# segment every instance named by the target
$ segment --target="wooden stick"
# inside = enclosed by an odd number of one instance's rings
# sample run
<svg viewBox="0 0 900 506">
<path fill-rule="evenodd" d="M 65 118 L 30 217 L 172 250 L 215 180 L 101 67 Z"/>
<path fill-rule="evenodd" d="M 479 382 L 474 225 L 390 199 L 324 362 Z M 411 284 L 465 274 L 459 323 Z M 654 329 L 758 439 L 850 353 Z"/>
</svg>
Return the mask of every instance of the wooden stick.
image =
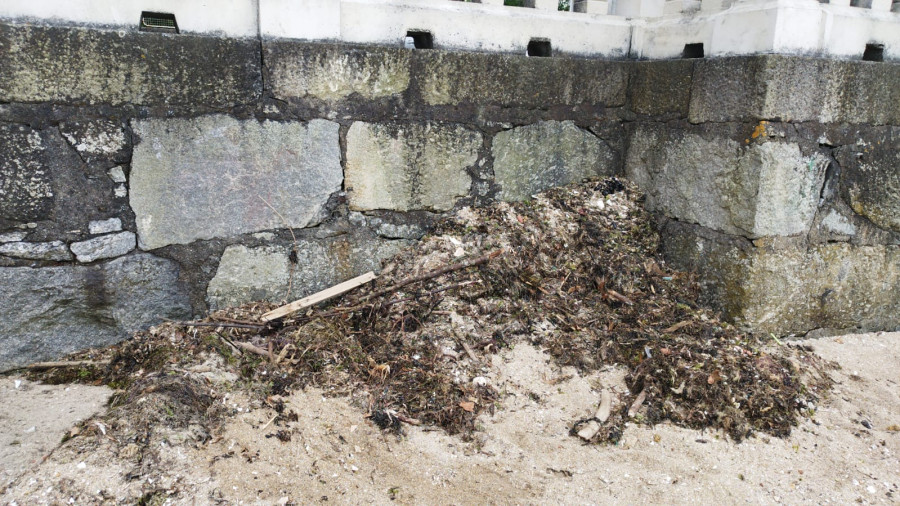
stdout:
<svg viewBox="0 0 900 506">
<path fill-rule="evenodd" d="M 261 329 L 265 328 L 265 325 L 257 324 L 240 324 L 220 322 L 184 322 L 172 321 L 171 323 L 179 326 L 192 327 L 215 327 L 230 328 L 253 329 Z"/>
<path fill-rule="evenodd" d="M 251 321 L 235 319 L 222 316 L 210 316 L 209 318 L 216 321 L 229 322 L 227 323 L 250 325 L 259 325 L 259 323 Z"/>
<path fill-rule="evenodd" d="M 277 414 L 271 418 L 268 422 L 259 429 L 260 431 L 264 431 L 268 426 L 278 418 L 279 414 Z"/>
<path fill-rule="evenodd" d="M 235 346 L 232 342 L 222 335 L 217 333 L 220 339 L 221 340 L 233 350 L 238 356 L 242 356 L 243 354 L 240 349 Z"/>
<path fill-rule="evenodd" d="M 634 305 L 633 301 L 627 297 L 616 291 L 611 289 L 607 289 L 607 293 L 614 298 L 628 305 Z"/>
<path fill-rule="evenodd" d="M 487 254 L 462 262 L 456 264 L 452 264 L 420 275 L 407 278 L 390 287 L 378 291 L 363 298 L 362 302 L 388 293 L 396 291 L 403 287 L 412 283 L 423 281 L 434 278 L 447 273 L 479 265 L 487 262 L 502 254 L 505 250 L 499 249 Z"/>
<path fill-rule="evenodd" d="M 327 289 L 303 298 L 264 314 L 261 318 L 265 323 L 288 315 L 305 308 L 342 294 L 371 281 L 378 277 L 371 271 L 365 274 L 331 287 Z"/>
<path fill-rule="evenodd" d="M 268 351 L 246 342 L 234 341 L 233 344 L 236 347 L 242 350 L 250 352 L 264 357 L 269 358 L 269 355 Z"/>
<path fill-rule="evenodd" d="M 480 363 L 480 361 L 470 346 L 464 341 L 460 338 L 459 342 L 470 359 L 476 363 Z"/>
<path fill-rule="evenodd" d="M 420 420 L 413 418 L 407 416 L 400 413 L 396 413 L 392 415 L 402 422 L 412 425 L 418 426 L 422 424 Z"/>
<path fill-rule="evenodd" d="M 17 369 L 36 370 L 59 368 L 81 367 L 86 366 L 104 366 L 109 364 L 109 361 L 61 361 L 57 362 L 41 362 L 30 364 Z"/>
</svg>

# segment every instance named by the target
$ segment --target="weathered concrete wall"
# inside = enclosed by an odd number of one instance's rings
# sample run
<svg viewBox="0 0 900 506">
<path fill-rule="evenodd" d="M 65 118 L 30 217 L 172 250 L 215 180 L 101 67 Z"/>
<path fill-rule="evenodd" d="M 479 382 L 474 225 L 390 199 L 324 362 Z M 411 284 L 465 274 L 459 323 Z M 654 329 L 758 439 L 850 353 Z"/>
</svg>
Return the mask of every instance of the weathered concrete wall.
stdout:
<svg viewBox="0 0 900 506">
<path fill-rule="evenodd" d="M 115 340 L 162 317 L 182 318 L 253 299 L 285 300 L 302 296 L 370 269 L 423 234 L 442 211 L 499 199 L 522 200 L 545 188 L 590 177 L 626 173 L 645 186 L 648 205 L 660 216 L 670 260 L 699 272 L 709 297 L 735 319 L 758 329 L 783 333 L 838 327 L 895 328 L 900 212 L 897 196 L 898 134 L 893 64 L 839 63 L 803 58 L 755 57 L 716 61 L 620 62 L 427 51 L 279 41 L 254 41 L 0 24 L 0 294 L 0 321 L 13 322 L 0 330 L 0 369 Z M 63 340 L 59 322 L 81 339 Z M 59 316 L 45 322 L 33 306 Z M 893 101 L 882 107 L 870 107 L 868 100 Z"/>
<path fill-rule="evenodd" d="M 896 329 L 900 324 L 900 294 L 898 169 L 900 165 L 900 149 L 896 95 L 900 66 L 772 56 L 701 61 L 694 62 L 689 101 L 680 96 L 663 124 L 644 117 L 629 125 L 629 146 L 626 157 L 626 174 L 647 189 L 647 205 L 660 216 L 665 254 L 676 266 L 697 271 L 707 300 L 722 308 L 732 319 L 758 331 L 785 334 L 821 334 L 841 330 Z"/>
</svg>

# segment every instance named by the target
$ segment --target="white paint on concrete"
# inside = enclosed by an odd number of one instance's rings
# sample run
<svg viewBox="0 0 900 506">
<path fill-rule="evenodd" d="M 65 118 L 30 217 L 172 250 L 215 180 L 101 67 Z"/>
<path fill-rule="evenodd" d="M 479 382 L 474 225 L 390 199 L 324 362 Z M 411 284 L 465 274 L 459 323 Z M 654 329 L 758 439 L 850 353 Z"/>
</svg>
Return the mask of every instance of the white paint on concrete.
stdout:
<svg viewBox="0 0 900 506">
<path fill-rule="evenodd" d="M 187 33 L 209 34 L 236 37 L 254 37 L 258 36 L 257 0 L 48 0 L 1 0 L 0 5 L 0 19 L 31 21 L 39 20 L 58 25 L 101 25 L 119 29 L 137 30 L 142 11 L 174 14 L 180 31 Z"/>
<path fill-rule="evenodd" d="M 614 16 L 458 2 L 423 2 L 411 0 L 341 0 L 341 39 L 348 42 L 388 44 L 402 47 L 407 30 L 424 30 L 432 33 L 437 48 L 524 53 L 530 40 L 534 38 L 549 39 L 554 50 L 569 54 L 621 56 L 627 55 L 631 31 L 630 23 L 623 18 Z"/>
<path fill-rule="evenodd" d="M 265 37 L 274 38 L 285 38 L 307 40 L 341 40 L 340 28 L 341 24 L 342 0 L 259 0 L 259 30 Z"/>
<path fill-rule="evenodd" d="M 659 19 L 636 19 L 632 43 L 633 56 L 649 59 L 679 58 L 686 43 L 704 43 L 705 56 L 719 56 L 770 53 L 814 55 L 844 59 L 861 59 L 867 44 L 883 44 L 885 60 L 900 59 L 900 14 L 880 10 L 821 3 L 815 0 L 737 0 L 727 6 L 724 0 L 702 0 L 722 3 L 723 10 L 705 10 L 692 14 L 681 12 Z"/>
<path fill-rule="evenodd" d="M 868 44 L 883 44 L 885 60 L 900 60 L 900 11 L 900 4 L 887 0 L 871 0 L 871 8 L 850 7 L 850 0 L 832 0 L 827 5 L 814 0 L 589 0 L 578 4 L 580 12 L 555 11 L 556 0 L 535 0 L 533 8 L 503 6 L 503 0 L 484 0 L 480 3 L 441 0 L 1 0 L 0 19 L 17 22 L 87 25 L 136 31 L 141 11 L 173 12 L 183 32 L 240 37 L 255 37 L 403 46 L 408 30 L 423 30 L 433 33 L 435 48 L 523 53 L 531 38 L 549 39 L 555 53 L 589 56 L 629 56 L 650 59 L 680 58 L 685 44 L 703 43 L 706 56 L 772 53 L 802 54 L 859 60 Z"/>
</svg>

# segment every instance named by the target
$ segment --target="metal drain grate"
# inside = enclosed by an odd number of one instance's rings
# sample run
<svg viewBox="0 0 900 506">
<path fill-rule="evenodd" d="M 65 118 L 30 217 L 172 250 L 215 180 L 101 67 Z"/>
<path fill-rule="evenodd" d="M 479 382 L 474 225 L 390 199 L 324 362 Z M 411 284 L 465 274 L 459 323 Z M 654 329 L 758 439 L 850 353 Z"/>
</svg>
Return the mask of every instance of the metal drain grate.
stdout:
<svg viewBox="0 0 900 506">
<path fill-rule="evenodd" d="M 177 22 L 174 14 L 167 13 L 145 12 L 141 14 L 139 31 L 171 33 L 179 33 Z"/>
</svg>

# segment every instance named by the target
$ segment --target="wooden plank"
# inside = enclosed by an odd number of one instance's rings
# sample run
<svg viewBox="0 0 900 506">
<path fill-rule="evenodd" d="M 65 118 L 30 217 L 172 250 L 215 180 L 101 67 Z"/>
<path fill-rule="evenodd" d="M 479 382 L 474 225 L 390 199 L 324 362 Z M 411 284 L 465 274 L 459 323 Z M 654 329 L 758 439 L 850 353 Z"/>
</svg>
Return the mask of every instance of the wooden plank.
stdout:
<svg viewBox="0 0 900 506">
<path fill-rule="evenodd" d="M 266 313 L 261 317 L 262 321 L 267 322 L 283 317 L 300 310 L 347 292 L 357 287 L 376 279 L 378 277 L 371 271 L 365 274 L 333 286 L 329 288 L 285 305 Z"/>
</svg>

